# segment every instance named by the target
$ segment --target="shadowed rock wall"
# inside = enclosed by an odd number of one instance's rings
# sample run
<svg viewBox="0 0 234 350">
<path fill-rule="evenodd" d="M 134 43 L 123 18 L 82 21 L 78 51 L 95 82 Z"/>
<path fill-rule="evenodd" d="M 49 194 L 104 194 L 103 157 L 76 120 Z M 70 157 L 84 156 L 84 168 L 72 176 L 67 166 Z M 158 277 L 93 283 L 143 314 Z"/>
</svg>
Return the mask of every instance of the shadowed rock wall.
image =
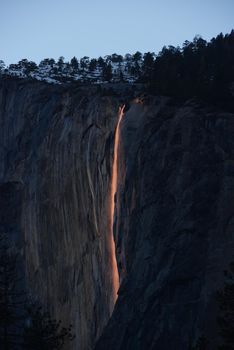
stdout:
<svg viewBox="0 0 234 350">
<path fill-rule="evenodd" d="M 208 108 L 191 101 L 179 106 L 173 105 L 171 101 L 165 98 L 153 98 L 145 101 L 135 101 L 125 115 L 121 128 L 122 134 L 120 179 L 118 200 L 119 204 L 116 226 L 118 260 L 123 281 L 119 293 L 119 297 L 113 315 L 96 348 L 98 350 L 110 349 L 114 350 L 175 349 L 187 350 L 203 334 L 210 340 L 210 349 L 214 349 L 217 342 L 217 331 L 216 327 L 217 307 L 214 295 L 223 282 L 223 271 L 234 258 L 234 115 Z"/>
</svg>

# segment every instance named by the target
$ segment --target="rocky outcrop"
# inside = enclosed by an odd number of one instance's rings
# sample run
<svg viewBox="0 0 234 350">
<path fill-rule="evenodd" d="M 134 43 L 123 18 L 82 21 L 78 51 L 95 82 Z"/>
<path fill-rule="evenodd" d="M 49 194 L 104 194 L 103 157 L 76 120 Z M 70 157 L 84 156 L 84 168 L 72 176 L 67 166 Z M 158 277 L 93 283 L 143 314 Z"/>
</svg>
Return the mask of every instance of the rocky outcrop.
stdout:
<svg viewBox="0 0 234 350">
<path fill-rule="evenodd" d="M 115 198 L 116 205 L 114 223 L 117 258 L 121 283 L 118 299 L 111 317 L 113 306 L 113 277 L 111 268 L 110 231 L 110 182 L 112 170 L 114 133 L 121 97 L 100 93 L 100 88 L 90 86 L 78 87 L 54 86 L 43 83 L 10 79 L 0 82 L 0 229 L 17 236 L 19 246 L 24 248 L 27 282 L 31 293 L 47 305 L 55 317 L 63 320 L 65 324 L 72 323 L 77 337 L 69 349 L 124 350 L 177 349 L 186 350 L 203 333 L 210 339 L 211 349 L 217 341 L 215 292 L 223 282 L 223 271 L 234 258 L 233 210 L 234 188 L 234 115 L 200 105 L 192 100 L 185 103 L 179 103 L 163 97 L 148 97 L 133 100 L 128 107 L 121 123 L 118 166 L 118 192 Z"/>
</svg>

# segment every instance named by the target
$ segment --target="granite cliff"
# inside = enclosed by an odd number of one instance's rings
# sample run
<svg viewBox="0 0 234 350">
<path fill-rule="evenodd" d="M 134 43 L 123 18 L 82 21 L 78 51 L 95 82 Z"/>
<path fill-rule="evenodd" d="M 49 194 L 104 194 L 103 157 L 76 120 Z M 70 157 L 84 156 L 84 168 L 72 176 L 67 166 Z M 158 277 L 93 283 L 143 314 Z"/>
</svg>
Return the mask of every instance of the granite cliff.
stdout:
<svg viewBox="0 0 234 350">
<path fill-rule="evenodd" d="M 0 168 L 1 197 L 4 192 L 8 200 L 1 199 L 1 212 L 4 219 L 4 231 L 17 232 L 20 245 L 24 250 L 28 287 L 32 294 L 48 306 L 54 316 L 68 326 L 72 322 L 76 336 L 72 349 L 90 349 L 100 335 L 111 314 L 113 307 L 113 288 L 109 236 L 108 196 L 112 158 L 112 140 L 118 108 L 117 102 L 107 97 L 93 97 L 93 91 L 83 91 L 70 94 L 64 87 L 52 86 L 44 83 L 8 80 L 1 83 L 0 102 L 1 107 L 0 136 L 1 143 Z"/>
<path fill-rule="evenodd" d="M 93 349 L 100 350 L 187 349 L 203 333 L 209 338 L 213 347 L 217 341 L 215 292 L 222 285 L 223 271 L 234 258 L 234 210 L 232 205 L 234 197 L 234 115 L 202 105 L 194 100 L 181 103 L 168 98 L 146 96 L 134 99 L 125 91 L 106 95 L 94 86 L 79 87 L 55 86 L 40 82 L 21 81 L 11 78 L 0 82 L 0 193 L 1 229 L 16 236 L 25 258 L 25 270 L 28 289 L 48 306 L 54 316 L 74 325 L 76 338 L 70 348 L 84 350 Z M 120 281 L 119 295 L 114 308 L 113 261 L 114 254 L 111 244 L 110 198 L 114 143 L 114 133 L 118 118 L 118 109 L 124 97 L 129 102 L 120 125 L 120 134 L 117 183 L 118 191 L 115 197 L 114 231 L 116 252 Z"/>
<path fill-rule="evenodd" d="M 123 277 L 116 306 L 113 315 L 96 348 L 97 350 L 112 349 L 120 350 L 133 349 L 155 349 L 159 350 L 172 349 L 189 349 L 202 334 L 209 339 L 210 345 L 209 349 L 215 349 L 217 342 L 217 308 L 216 293 L 223 283 L 223 272 L 234 257 L 233 209 L 234 191 L 234 143 L 233 139 L 234 125 L 234 115 L 203 106 L 192 100 L 179 106 L 164 98 L 152 98 L 134 103 L 125 115 L 122 125 L 121 145 L 122 159 L 121 173 L 119 177 L 118 218 L 116 225 L 116 243 L 120 272 Z"/>
</svg>

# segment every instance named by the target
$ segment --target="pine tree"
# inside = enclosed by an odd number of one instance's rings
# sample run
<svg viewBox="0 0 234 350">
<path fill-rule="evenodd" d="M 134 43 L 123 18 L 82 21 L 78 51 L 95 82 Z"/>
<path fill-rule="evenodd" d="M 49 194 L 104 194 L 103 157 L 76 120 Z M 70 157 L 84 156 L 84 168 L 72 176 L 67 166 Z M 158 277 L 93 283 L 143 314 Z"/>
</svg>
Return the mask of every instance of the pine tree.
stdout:
<svg viewBox="0 0 234 350">
<path fill-rule="evenodd" d="M 219 350 L 234 350 L 234 262 L 230 264 L 230 271 L 225 271 L 225 275 L 226 279 L 223 289 L 218 292 L 217 298 L 219 305 L 219 314 L 218 318 L 219 332 L 223 340 L 223 344 L 219 348 Z"/>
<path fill-rule="evenodd" d="M 100 68 L 103 68 L 105 66 L 105 62 L 103 58 L 101 57 L 99 57 L 98 60 L 98 64 Z"/>
<path fill-rule="evenodd" d="M 80 66 L 83 70 L 84 69 L 88 68 L 89 64 L 89 57 L 88 56 L 84 56 L 84 57 L 80 59 Z"/>
<path fill-rule="evenodd" d="M 27 309 L 28 320 L 24 332 L 24 342 L 23 342 L 25 350 L 59 350 L 63 348 L 66 343 L 71 341 L 74 339 L 74 335 L 72 333 L 72 325 L 67 328 L 61 326 L 61 321 L 58 321 L 51 318 L 49 312 L 44 312 L 41 306 L 37 305 L 37 303 L 32 303 Z"/>
<path fill-rule="evenodd" d="M 148 53 L 145 53 L 143 59 L 144 57 L 143 63 L 144 69 L 145 69 L 148 70 L 146 69 L 151 70 L 153 68 L 154 60 L 154 54 L 150 52 L 146 52 Z"/>
<path fill-rule="evenodd" d="M 3 60 L 0 60 L 0 73 L 2 73 L 3 72 L 5 68 L 5 64 Z"/>
<path fill-rule="evenodd" d="M 1 349 L 8 350 L 17 349 L 20 342 L 20 327 L 22 326 L 23 310 L 23 306 L 25 299 L 25 294 L 22 288 L 22 278 L 20 278 L 19 265 L 20 258 L 18 254 L 11 245 L 6 234 L 1 233 L 0 236 L 0 344 L 2 345 Z"/>
<path fill-rule="evenodd" d="M 111 81 L 113 76 L 112 71 L 112 67 L 110 63 L 106 64 L 103 68 L 102 75 L 103 73 L 103 80 L 109 82 Z"/>
<path fill-rule="evenodd" d="M 52 58 L 47 58 L 43 59 L 39 64 L 40 69 L 42 67 L 50 67 L 51 69 L 53 68 L 55 64 L 55 60 Z"/>
<path fill-rule="evenodd" d="M 58 71 L 61 72 L 63 72 L 64 66 L 64 57 L 62 56 L 60 56 L 57 63 L 58 67 Z"/>
<path fill-rule="evenodd" d="M 22 287 L 24 282 L 20 272 L 22 262 L 19 254 L 8 238 L 7 234 L 1 233 L 0 236 L 0 350 L 60 350 L 68 342 L 75 339 L 71 331 L 71 326 L 67 328 L 61 326 L 61 322 L 51 318 L 49 313 L 42 310 L 42 307 L 35 303 L 31 303 L 26 302 L 26 293 Z M 25 304 L 27 306 L 25 311 Z"/>
<path fill-rule="evenodd" d="M 209 342 L 205 336 L 203 335 L 200 337 L 199 337 L 197 341 L 195 346 L 189 346 L 189 349 L 194 350 L 208 350 L 209 346 Z"/>
<path fill-rule="evenodd" d="M 124 60 L 123 59 L 122 55 L 119 55 L 115 53 L 113 54 L 112 54 L 110 58 L 111 62 L 116 63 L 120 63 Z"/>
<path fill-rule="evenodd" d="M 18 67 L 22 70 L 24 74 L 28 75 L 32 72 L 36 70 L 38 68 L 36 63 L 32 61 L 28 61 L 27 59 L 23 59 L 18 62 Z"/>
<path fill-rule="evenodd" d="M 98 63 L 96 59 L 91 59 L 90 62 L 89 66 L 89 70 L 92 71 L 96 70 L 97 66 Z"/>
<path fill-rule="evenodd" d="M 72 68 L 73 71 L 76 72 L 78 71 L 79 65 L 78 61 L 76 57 L 73 57 L 70 62 L 70 64 Z"/>
<path fill-rule="evenodd" d="M 134 62 L 138 62 L 138 64 L 140 60 L 141 62 L 142 58 L 142 53 L 138 51 L 133 55 L 133 60 Z"/>
</svg>

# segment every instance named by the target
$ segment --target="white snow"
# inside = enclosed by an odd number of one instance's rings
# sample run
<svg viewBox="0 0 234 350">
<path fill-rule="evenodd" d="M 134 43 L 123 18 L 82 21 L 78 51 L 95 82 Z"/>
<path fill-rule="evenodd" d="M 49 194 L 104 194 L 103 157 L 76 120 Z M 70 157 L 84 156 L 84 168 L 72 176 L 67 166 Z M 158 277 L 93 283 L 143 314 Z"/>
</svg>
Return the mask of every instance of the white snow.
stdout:
<svg viewBox="0 0 234 350">
<path fill-rule="evenodd" d="M 47 62 L 42 62 L 37 66 L 36 70 L 27 72 L 27 68 L 21 60 L 21 65 L 20 63 L 7 67 L 2 74 L 12 76 L 16 76 L 20 78 L 29 78 L 54 84 L 68 83 L 73 81 L 88 82 L 97 84 L 105 82 L 103 77 L 102 68 L 97 64 L 96 69 L 92 71 L 87 68 L 80 68 L 80 63 L 76 72 L 69 63 L 64 63 L 59 67 L 58 63 L 51 63 L 51 65 Z M 139 77 L 137 73 L 133 74 L 133 70 L 135 63 L 132 56 L 128 54 L 124 57 L 122 62 L 111 62 L 111 56 L 105 56 L 104 60 L 108 65 L 110 62 L 112 69 L 112 77 L 111 82 L 119 82 L 123 80 L 131 83 L 135 82 Z M 86 62 L 87 66 L 89 63 L 88 59 L 82 59 L 82 62 Z M 138 64 L 141 70 L 142 65 L 142 61 L 139 61 Z"/>
</svg>

